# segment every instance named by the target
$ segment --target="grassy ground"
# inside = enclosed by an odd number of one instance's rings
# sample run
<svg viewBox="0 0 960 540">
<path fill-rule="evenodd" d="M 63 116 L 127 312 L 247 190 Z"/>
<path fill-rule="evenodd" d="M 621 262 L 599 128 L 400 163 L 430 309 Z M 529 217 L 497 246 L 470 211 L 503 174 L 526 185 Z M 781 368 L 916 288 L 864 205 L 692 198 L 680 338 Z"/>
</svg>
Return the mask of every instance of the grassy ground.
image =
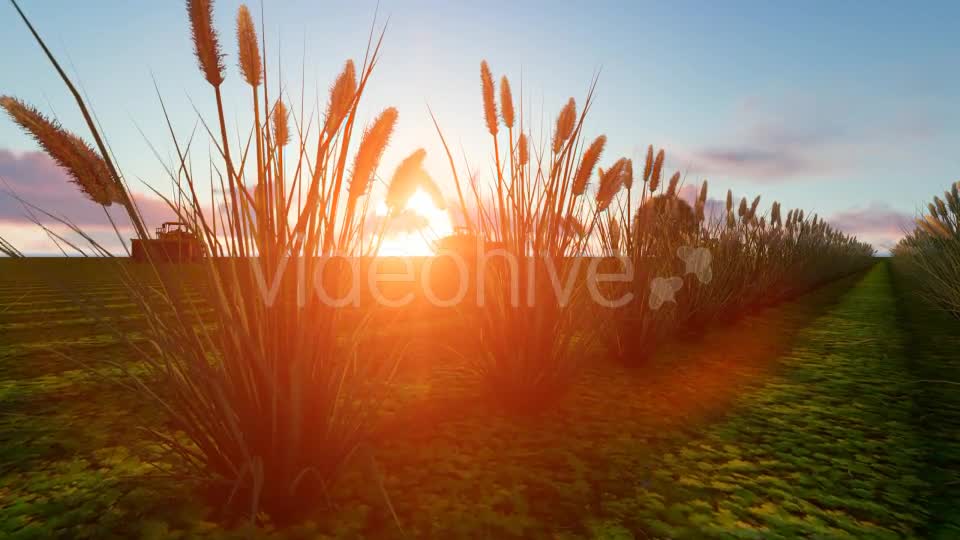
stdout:
<svg viewBox="0 0 960 540">
<path fill-rule="evenodd" d="M 960 537 L 960 334 L 957 320 L 917 299 L 912 276 L 898 270 L 894 283 L 899 294 L 900 324 L 908 333 L 908 352 L 906 360 L 917 381 L 913 397 L 916 404 L 915 419 L 925 443 L 924 467 L 920 475 L 930 486 L 932 495 L 927 502 L 931 518 L 923 529 L 924 536 L 946 540 Z"/>
<path fill-rule="evenodd" d="M 644 529 L 657 536 L 674 538 L 733 537 L 755 538 L 840 537 L 896 538 L 917 536 L 931 517 L 923 497 L 931 487 L 923 477 L 924 435 L 918 426 L 912 396 L 916 382 L 906 358 L 907 336 L 897 325 L 897 309 L 886 264 L 880 264 L 835 307 L 801 331 L 795 347 L 780 360 L 784 370 L 741 399 L 735 414 L 668 452 L 656 456 L 648 465 L 650 477 L 629 495 L 604 501 L 604 513 L 610 516 L 599 525 L 608 532 Z"/>
<path fill-rule="evenodd" d="M 506 418 L 474 398 L 476 391 L 458 366 L 427 356 L 409 368 L 377 436 L 312 520 L 294 527 L 260 529 L 256 535 L 292 538 L 333 537 L 550 537 L 557 538 L 738 537 L 955 537 L 957 498 L 957 429 L 956 389 L 917 382 L 943 375 L 941 364 L 956 370 L 956 323 L 931 317 L 910 294 L 894 295 L 888 265 L 880 264 L 865 277 L 830 285 L 793 303 L 761 312 L 699 339 L 671 344 L 645 365 L 632 371 L 596 357 L 563 407 L 549 414 L 523 421 Z M 246 537 L 249 529 L 219 525 L 189 482 L 169 479 L 177 464 L 158 461 L 153 446 L 135 429 L 139 421 L 161 426 L 164 418 L 77 364 L 124 356 L 123 346 L 47 281 L 59 270 L 0 269 L 0 537 Z M 86 291 L 104 301 L 98 311 L 137 323 L 116 282 L 89 264 L 60 279 L 85 283 Z M 955 340 L 941 347 L 925 346 L 934 331 Z"/>
</svg>

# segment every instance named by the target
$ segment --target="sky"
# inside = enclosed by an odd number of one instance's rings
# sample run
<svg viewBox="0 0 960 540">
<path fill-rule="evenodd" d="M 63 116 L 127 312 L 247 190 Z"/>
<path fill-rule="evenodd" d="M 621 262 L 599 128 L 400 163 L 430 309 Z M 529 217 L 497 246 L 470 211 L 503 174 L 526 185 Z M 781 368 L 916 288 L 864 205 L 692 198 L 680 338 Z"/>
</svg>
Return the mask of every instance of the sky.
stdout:
<svg viewBox="0 0 960 540">
<path fill-rule="evenodd" d="M 399 122 L 378 174 L 387 179 L 400 160 L 421 146 L 427 150 L 426 168 L 447 193 L 454 191 L 444 153 L 426 110 L 429 104 L 457 154 L 464 153 L 477 174 L 489 176 L 492 146 L 484 125 L 479 76 L 479 61 L 487 59 L 495 76 L 508 75 L 516 95 L 522 93 L 526 122 L 547 137 L 558 111 L 571 95 L 581 104 L 594 74 L 600 73 L 594 103 L 586 122 L 587 136 L 606 134 L 608 141 L 602 165 L 623 156 L 641 160 L 648 144 L 666 149 L 668 170 L 680 170 L 690 184 L 708 178 L 712 196 L 721 200 L 727 191 L 814 212 L 885 251 L 926 203 L 960 178 L 960 52 L 955 39 L 960 2 L 926 2 L 916 7 L 903 2 L 615 2 L 509 1 L 465 2 L 394 0 L 369 1 L 265 0 L 263 7 L 271 80 L 283 82 L 285 99 L 298 109 L 304 87 L 307 115 L 321 102 L 347 57 L 361 62 L 371 24 L 388 22 L 382 57 L 360 110 L 363 124 L 388 105 L 399 108 Z M 135 2 L 108 0 L 86 3 L 81 10 L 68 0 L 21 0 L 26 13 L 69 72 L 83 87 L 125 175 L 138 193 L 171 189 L 160 160 L 171 160 L 173 148 L 154 89 L 155 79 L 179 137 L 188 137 L 200 114 L 213 119 L 213 94 L 195 65 L 183 1 Z M 72 99 L 9 4 L 1 3 L 0 20 L 0 94 L 16 96 L 57 117 L 64 126 L 85 137 L 89 135 Z M 5 117 L 0 118 L 0 176 L 24 199 L 106 233 L 103 211 L 80 197 L 26 135 Z M 225 110 L 235 126 L 250 126 L 249 96 L 237 70 L 234 19 L 239 1 L 215 1 L 215 19 L 226 54 Z M 52 252 L 54 246 L 24 217 L 21 204 L 0 192 L 0 234 L 28 253 Z M 146 200 L 148 220 L 158 223 L 168 217 L 162 205 Z M 259 25 L 261 4 L 249 4 Z M 382 197 L 382 185 L 371 196 Z"/>
</svg>

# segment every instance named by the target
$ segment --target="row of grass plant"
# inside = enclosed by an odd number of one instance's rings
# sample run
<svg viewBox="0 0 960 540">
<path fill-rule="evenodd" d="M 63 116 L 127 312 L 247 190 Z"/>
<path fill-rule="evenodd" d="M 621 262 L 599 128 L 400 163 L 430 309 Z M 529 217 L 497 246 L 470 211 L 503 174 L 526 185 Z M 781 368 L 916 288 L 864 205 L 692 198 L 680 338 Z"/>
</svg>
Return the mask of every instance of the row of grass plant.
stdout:
<svg viewBox="0 0 960 540">
<path fill-rule="evenodd" d="M 898 294 L 900 327 L 907 331 L 909 337 L 907 362 L 916 380 L 913 398 L 916 407 L 924 413 L 916 415 L 916 426 L 921 431 L 925 449 L 923 460 L 924 466 L 921 477 L 930 484 L 932 497 L 926 506 L 931 518 L 921 536 L 929 538 L 948 538 L 960 535 L 960 391 L 960 357 L 956 353 L 960 344 L 957 319 L 949 312 L 916 293 L 925 278 L 908 260 L 898 256 L 893 258 L 891 266 L 894 285 Z"/>
<path fill-rule="evenodd" d="M 834 229 L 817 216 L 807 217 L 802 210 L 791 210 L 783 217 L 779 201 L 773 204 L 768 215 L 760 215 L 758 196 L 751 204 L 743 197 L 736 209 L 730 191 L 724 208 L 709 199 L 706 180 L 696 192 L 692 204 L 679 197 L 681 178 L 679 171 L 663 182 L 665 153 L 648 148 L 641 181 L 635 184 L 632 159 L 620 157 L 605 168 L 600 166 L 607 139 L 603 134 L 591 140 L 585 136 L 585 120 L 592 103 L 594 80 L 578 113 L 575 99 L 571 97 L 558 114 L 552 132 L 537 134 L 524 124 L 522 99 L 519 108 L 514 102 L 508 77 L 501 77 L 498 90 L 487 62 L 480 69 L 484 121 L 492 142 L 492 183 L 489 195 L 481 193 L 474 178 L 464 183 L 447 150 L 464 219 L 486 245 L 492 244 L 511 260 L 530 260 L 534 264 L 502 265 L 485 274 L 486 307 L 480 314 L 477 370 L 495 396 L 511 409 L 537 410 L 558 397 L 576 376 L 577 364 L 594 343 L 603 342 L 619 357 L 630 362 L 648 356 L 666 337 L 688 327 L 703 328 L 718 319 L 731 318 L 864 268 L 872 263 L 873 247 Z M 575 259 L 583 254 L 619 259 L 626 277 L 610 282 L 571 279 L 579 270 Z M 602 289 L 604 299 L 631 299 L 624 304 L 608 305 L 587 292 Z M 571 283 L 570 289 L 561 299 L 549 289 L 557 283 Z M 515 300 L 536 296 L 535 305 Z"/>
<path fill-rule="evenodd" d="M 707 216 L 708 186 L 704 180 L 692 205 L 678 196 L 679 172 L 673 175 L 664 189 L 659 181 L 663 154 L 661 150 L 655 158 L 651 147 L 647 156 L 638 210 L 629 220 L 625 212 L 612 216 L 605 231 L 606 243 L 614 254 L 629 254 L 630 259 L 644 262 L 639 277 L 626 285 L 639 300 L 609 314 L 615 320 L 614 343 L 619 356 L 635 361 L 647 357 L 662 339 L 679 331 L 698 333 L 717 320 L 733 320 L 744 313 L 796 295 L 823 283 L 860 270 L 871 264 L 874 252 L 872 247 L 833 228 L 817 216 L 807 217 L 803 210 L 789 210 L 784 216 L 780 202 L 773 202 L 768 213 L 761 216 L 759 195 L 750 204 L 744 196 L 736 206 L 732 192 L 728 191 L 724 206 L 713 201 L 713 211 Z M 657 281 L 677 292 L 668 303 L 657 297 Z M 631 207 L 629 200 L 620 209 Z"/>
<path fill-rule="evenodd" d="M 907 234 L 898 244 L 893 251 L 893 255 L 902 266 L 918 276 L 916 281 L 919 285 L 919 289 L 929 301 L 955 316 L 960 318 L 960 181 L 952 185 L 944 194 L 942 198 L 938 196 L 928 205 L 927 210 L 917 221 L 915 229 Z"/>
</svg>

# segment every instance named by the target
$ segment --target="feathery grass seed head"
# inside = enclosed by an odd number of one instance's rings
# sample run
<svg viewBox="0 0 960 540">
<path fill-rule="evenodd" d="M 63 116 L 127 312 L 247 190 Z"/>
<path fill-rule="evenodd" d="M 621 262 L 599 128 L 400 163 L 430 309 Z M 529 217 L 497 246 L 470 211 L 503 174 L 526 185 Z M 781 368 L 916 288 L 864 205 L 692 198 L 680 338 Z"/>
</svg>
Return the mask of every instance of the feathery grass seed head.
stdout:
<svg viewBox="0 0 960 540">
<path fill-rule="evenodd" d="M 621 233 L 620 222 L 613 216 L 609 217 L 608 225 L 609 243 L 612 251 L 616 254 L 619 250 L 619 248 Z"/>
<path fill-rule="evenodd" d="M 649 181 L 652 170 L 653 164 L 654 155 L 653 146 L 649 145 L 647 150 L 643 172 L 643 182 L 645 183 Z"/>
<path fill-rule="evenodd" d="M 611 203 L 613 199 L 623 186 L 623 177 L 625 173 L 625 169 L 630 166 L 627 158 L 621 158 L 605 171 L 601 169 L 600 176 L 600 183 L 596 198 L 597 207 L 597 211 L 603 211 L 607 209 Z"/>
<path fill-rule="evenodd" d="M 504 74 L 501 79 L 500 88 L 501 108 L 501 112 L 504 123 L 507 128 L 513 128 L 515 121 L 514 109 L 511 89 L 507 78 Z"/>
<path fill-rule="evenodd" d="M 917 225 L 929 235 L 946 239 L 951 236 L 950 232 L 944 225 L 944 224 L 932 216 L 927 216 L 922 220 L 917 220 Z"/>
<path fill-rule="evenodd" d="M 960 197 L 957 192 L 956 186 L 955 185 L 952 191 L 947 192 L 946 196 L 947 204 L 951 212 L 956 215 L 960 216 Z"/>
<path fill-rule="evenodd" d="M 213 0 L 187 0 L 187 6 L 195 52 L 199 66 L 209 84 L 217 88 L 222 84 L 224 77 L 224 70 L 223 55 L 220 48 L 218 35 L 212 24 Z"/>
<path fill-rule="evenodd" d="M 680 178 L 680 171 L 676 171 L 671 177 L 668 184 L 667 195 L 672 196 L 676 195 L 679 182 Z"/>
<path fill-rule="evenodd" d="M 482 92 L 485 120 L 490 134 L 495 137 L 498 132 L 498 126 L 496 105 L 494 97 L 495 92 L 493 78 L 486 60 L 481 61 L 481 76 Z"/>
<path fill-rule="evenodd" d="M 650 182 L 650 191 L 655 192 L 659 186 L 663 163 L 664 161 L 664 152 L 661 148 L 657 153 L 652 166 Z"/>
<path fill-rule="evenodd" d="M 576 121 L 576 106 L 574 98 L 571 97 L 561 111 L 557 118 L 553 141 L 553 151 L 555 154 L 560 152 L 564 144 L 570 137 L 574 129 Z"/>
<path fill-rule="evenodd" d="M 123 198 L 121 191 L 114 181 L 104 160 L 97 152 L 78 136 L 65 130 L 56 122 L 48 119 L 34 108 L 15 98 L 7 96 L 0 96 L 0 106 L 7 111 L 11 118 L 35 139 L 49 156 L 67 172 L 71 182 L 75 183 L 88 198 L 101 205 L 108 206 L 114 202 L 122 202 Z"/>
<path fill-rule="evenodd" d="M 589 180 L 598 161 L 604 149 L 606 141 L 606 136 L 602 135 L 596 138 L 584 152 L 578 169 L 574 179 L 572 190 L 573 196 L 579 196 L 585 193 Z"/>
<path fill-rule="evenodd" d="M 624 188 L 628 190 L 632 189 L 634 181 L 634 175 L 632 163 L 632 159 L 627 159 L 622 176 L 622 180 Z"/>
<path fill-rule="evenodd" d="M 529 160 L 529 145 L 528 140 L 526 134 L 521 133 L 518 138 L 517 145 L 518 161 L 520 165 L 526 165 Z"/>
<path fill-rule="evenodd" d="M 698 222 L 704 221 L 705 217 L 705 202 L 706 204 L 708 185 L 706 180 L 703 182 L 695 203 L 694 209 L 695 217 Z"/>
<path fill-rule="evenodd" d="M 748 213 L 748 220 L 752 220 L 755 218 L 758 207 L 761 197 L 761 196 L 757 195 L 750 206 Z"/>
<path fill-rule="evenodd" d="M 332 137 L 337 131 L 350 109 L 355 97 L 357 86 L 355 68 L 352 60 L 347 60 L 342 71 L 331 88 L 330 99 L 327 109 L 325 131 L 328 137 Z"/>
<path fill-rule="evenodd" d="M 384 110 L 377 118 L 365 131 L 355 158 L 352 176 L 349 186 L 349 198 L 354 200 L 367 193 L 373 181 L 374 174 L 384 151 L 388 144 L 398 117 L 397 109 L 391 107 Z"/>
<path fill-rule="evenodd" d="M 290 137 L 288 123 L 288 112 L 282 100 L 278 100 L 275 105 L 272 116 L 274 137 L 275 143 L 279 146 L 285 146 L 289 141 Z"/>
<path fill-rule="evenodd" d="M 262 81 L 262 64 L 259 45 L 252 17 L 249 10 L 245 4 L 240 5 L 237 15 L 237 35 L 239 64 L 243 78 L 253 87 L 259 86 Z"/>
<path fill-rule="evenodd" d="M 939 197 L 935 197 L 934 201 L 935 201 L 938 212 L 940 217 L 945 220 L 949 218 L 949 213 L 946 205 L 943 200 Z"/>
</svg>

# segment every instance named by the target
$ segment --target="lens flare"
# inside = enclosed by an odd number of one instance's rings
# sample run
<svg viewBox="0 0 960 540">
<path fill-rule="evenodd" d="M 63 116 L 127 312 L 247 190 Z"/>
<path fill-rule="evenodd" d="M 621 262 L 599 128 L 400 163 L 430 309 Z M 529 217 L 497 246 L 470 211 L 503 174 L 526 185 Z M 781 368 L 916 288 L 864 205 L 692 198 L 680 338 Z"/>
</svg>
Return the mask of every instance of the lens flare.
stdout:
<svg viewBox="0 0 960 540">
<path fill-rule="evenodd" d="M 430 256 L 435 254 L 434 243 L 440 238 L 452 234 L 453 227 L 447 210 L 438 208 L 428 193 L 418 188 L 407 201 L 402 212 L 390 218 L 378 253 L 382 256 Z M 378 216 L 387 216 L 389 212 L 385 204 L 381 202 L 376 211 Z"/>
</svg>

